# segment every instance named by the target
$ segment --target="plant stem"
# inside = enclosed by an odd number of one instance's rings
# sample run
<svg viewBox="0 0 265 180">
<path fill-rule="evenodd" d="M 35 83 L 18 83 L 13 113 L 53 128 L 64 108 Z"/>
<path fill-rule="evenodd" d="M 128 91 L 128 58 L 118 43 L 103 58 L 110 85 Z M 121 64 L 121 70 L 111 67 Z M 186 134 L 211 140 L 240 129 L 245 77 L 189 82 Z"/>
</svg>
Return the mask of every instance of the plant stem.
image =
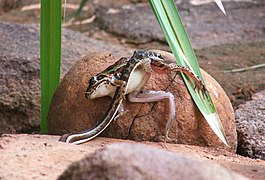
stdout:
<svg viewBox="0 0 265 180">
<path fill-rule="evenodd" d="M 40 64 L 41 72 L 41 133 L 48 133 L 47 123 L 47 119 L 49 108 L 50 103 L 53 95 L 56 89 L 60 79 L 60 72 L 61 50 L 61 20 L 62 6 L 61 1 L 53 0 L 41 0 L 41 15 L 40 38 L 40 56 L 41 60 Z"/>
<path fill-rule="evenodd" d="M 225 70 L 222 72 L 226 73 L 230 73 L 241 72 L 253 69 L 257 69 L 260 68 L 265 67 L 265 63 L 261 64 L 260 64 L 247 67 L 243 68 L 229 70 Z"/>
</svg>

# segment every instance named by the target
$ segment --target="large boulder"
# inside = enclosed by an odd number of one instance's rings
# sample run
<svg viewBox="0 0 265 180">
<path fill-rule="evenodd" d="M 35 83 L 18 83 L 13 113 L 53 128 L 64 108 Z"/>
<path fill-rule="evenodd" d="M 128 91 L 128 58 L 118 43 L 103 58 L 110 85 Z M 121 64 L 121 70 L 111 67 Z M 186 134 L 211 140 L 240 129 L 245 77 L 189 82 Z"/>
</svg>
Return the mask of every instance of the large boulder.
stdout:
<svg viewBox="0 0 265 180">
<path fill-rule="evenodd" d="M 71 132 L 76 132 L 90 128 L 99 122 L 110 103 L 110 97 L 105 97 L 92 100 L 87 100 L 84 95 L 87 87 L 89 78 L 94 75 L 103 70 L 109 65 L 118 60 L 109 53 L 93 53 L 86 56 L 80 60 L 73 66 L 60 83 L 51 103 L 48 119 L 48 128 L 50 133 L 55 134 L 63 134 Z M 175 96 L 176 110 L 176 116 L 172 123 L 169 135 L 173 142 L 203 146 L 226 147 L 213 132 L 194 103 L 182 79 L 178 76 L 174 79 L 175 73 L 172 72 L 164 75 L 153 74 L 146 85 L 145 89 L 154 90 L 161 90 L 170 91 Z M 138 141 L 164 141 L 165 129 L 167 120 L 168 102 L 165 100 L 155 103 L 131 103 L 126 100 L 124 100 L 124 108 L 130 112 L 110 124 L 108 128 L 103 132 L 103 136 L 135 140 Z M 203 71 L 203 75 L 206 82 L 207 87 L 210 92 L 225 129 L 228 141 L 231 147 L 230 151 L 235 151 L 237 146 L 237 139 L 233 109 L 229 100 L 225 93 L 217 82 L 209 75 Z M 168 60 L 175 61 L 171 53 L 161 52 Z"/>
<path fill-rule="evenodd" d="M 0 22 L 0 85 L 0 133 L 31 132 L 39 132 L 40 116 L 40 71 L 39 42 L 40 38 L 38 25 L 26 25 L 2 22 Z M 63 30 L 62 37 L 62 76 L 64 75 L 77 59 L 87 53 L 102 50 L 108 50 L 118 55 L 126 53 L 131 50 L 115 45 L 111 45 L 107 43 L 86 37 L 82 34 L 68 30 Z"/>
<path fill-rule="evenodd" d="M 120 143 L 116 144 L 108 145 L 83 159 L 72 164 L 58 179 L 61 180 L 69 180 L 78 179 L 82 180 L 93 179 L 159 179 L 171 179 L 180 180 L 184 179 L 189 180 L 219 180 L 223 179 L 230 180 L 236 179 L 239 180 L 248 179 L 217 164 L 192 158 L 188 156 L 184 156 L 177 153 L 175 154 L 165 151 L 149 147 L 149 146 L 137 144 Z"/>
<path fill-rule="evenodd" d="M 236 118 L 236 125 L 238 136 L 238 146 L 237 153 L 241 155 L 247 156 L 252 158 L 256 158 L 265 160 L 265 90 L 263 90 L 263 91 L 254 95 L 253 96 L 253 100 L 249 101 L 244 104 L 240 105 L 236 111 L 235 110 Z"/>
</svg>

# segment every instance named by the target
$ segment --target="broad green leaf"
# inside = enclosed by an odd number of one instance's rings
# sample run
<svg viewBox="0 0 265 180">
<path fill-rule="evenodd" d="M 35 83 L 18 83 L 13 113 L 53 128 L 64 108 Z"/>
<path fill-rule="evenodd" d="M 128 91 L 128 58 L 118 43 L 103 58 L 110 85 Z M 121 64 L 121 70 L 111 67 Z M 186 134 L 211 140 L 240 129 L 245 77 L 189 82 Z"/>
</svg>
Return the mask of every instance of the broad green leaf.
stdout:
<svg viewBox="0 0 265 180">
<path fill-rule="evenodd" d="M 40 50 L 41 64 L 40 62 L 41 68 L 41 133 L 48 133 L 47 124 L 47 119 L 50 102 L 59 82 L 60 78 L 61 41 L 61 31 L 62 5 L 62 1 L 46 0 L 41 0 L 41 12 L 40 41 Z"/>
<path fill-rule="evenodd" d="M 189 41 L 187 34 L 183 25 L 173 0 L 149 0 L 151 6 L 153 10 L 170 47 L 175 57 L 178 64 L 187 67 L 197 75 L 204 81 L 194 52 Z M 225 133 L 221 122 L 211 98 L 209 93 L 207 91 L 204 95 L 200 90 L 194 89 L 195 84 L 186 76 L 182 74 L 185 83 L 194 101 L 201 112 L 210 126 L 217 136 L 221 139 L 223 143 L 229 146 L 227 142 Z"/>
</svg>

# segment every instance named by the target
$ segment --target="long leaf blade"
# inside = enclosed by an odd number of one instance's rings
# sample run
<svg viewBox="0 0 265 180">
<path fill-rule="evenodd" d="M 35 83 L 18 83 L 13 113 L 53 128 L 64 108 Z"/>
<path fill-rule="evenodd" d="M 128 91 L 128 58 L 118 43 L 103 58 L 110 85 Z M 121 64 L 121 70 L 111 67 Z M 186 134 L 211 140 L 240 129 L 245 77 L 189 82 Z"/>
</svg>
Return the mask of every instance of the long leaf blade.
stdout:
<svg viewBox="0 0 265 180">
<path fill-rule="evenodd" d="M 202 75 L 200 71 L 197 59 L 189 41 L 188 37 L 177 10 L 173 0 L 149 0 L 149 1 L 159 23 L 164 33 L 170 47 L 176 59 L 177 63 L 181 65 L 189 68 L 197 75 L 203 80 Z M 203 95 L 201 91 L 196 91 L 194 88 L 194 84 L 190 84 L 190 81 L 188 77 L 182 74 L 185 83 L 193 99 L 197 106 L 204 116 L 206 120 L 210 126 L 217 136 L 221 139 L 223 143 L 229 146 L 227 142 L 225 133 L 221 122 L 211 98 L 209 93 L 207 92 Z"/>
<path fill-rule="evenodd" d="M 221 0 L 215 0 L 216 3 L 222 12 L 226 15 L 226 13 L 223 5 Z"/>
<path fill-rule="evenodd" d="M 40 62 L 41 70 L 41 133 L 48 133 L 47 122 L 47 118 L 50 102 L 59 82 L 60 78 L 60 70 L 61 48 L 61 20 L 62 6 L 61 1 L 45 0 L 41 0 L 41 22 L 40 31 L 41 37 L 40 50 L 41 64 Z"/>
</svg>

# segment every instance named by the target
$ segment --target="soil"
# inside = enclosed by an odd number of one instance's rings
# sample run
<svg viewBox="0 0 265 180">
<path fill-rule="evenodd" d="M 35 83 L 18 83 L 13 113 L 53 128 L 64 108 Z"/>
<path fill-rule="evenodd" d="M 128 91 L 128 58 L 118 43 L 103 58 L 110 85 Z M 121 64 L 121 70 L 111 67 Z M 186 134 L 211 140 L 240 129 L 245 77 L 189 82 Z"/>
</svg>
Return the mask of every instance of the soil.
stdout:
<svg viewBox="0 0 265 180">
<path fill-rule="evenodd" d="M 108 144 L 125 142 L 130 143 L 138 143 L 134 141 L 106 138 L 96 138 L 88 143 L 80 145 L 70 145 L 62 142 L 58 142 L 59 136 L 33 135 L 22 134 L 16 135 L 5 134 L 0 137 L 0 163 L 0 178 L 7 179 L 56 179 L 65 169 L 69 165 L 73 162 L 79 160 L 85 156 Z M 240 174 L 252 179 L 261 180 L 265 178 L 265 161 L 243 157 L 221 149 L 177 144 L 167 144 L 167 148 L 163 147 L 163 143 L 145 142 L 141 142 L 141 144 L 145 144 L 152 147 L 187 156 L 189 156 L 208 161 L 217 163 Z"/>
<path fill-rule="evenodd" d="M 215 46 L 206 49 L 206 48 L 196 52 L 197 58 L 198 56 L 200 66 L 204 69 L 216 79 L 220 84 L 226 92 L 235 108 L 239 105 L 247 101 L 252 99 L 252 95 L 256 92 L 260 92 L 260 91 L 265 89 L 265 83 L 264 78 L 265 72 L 264 67 L 240 72 L 228 72 L 230 70 L 257 65 L 265 62 L 265 41 L 261 42 L 257 42 L 241 44 L 234 45 L 230 44 Z"/>
</svg>

